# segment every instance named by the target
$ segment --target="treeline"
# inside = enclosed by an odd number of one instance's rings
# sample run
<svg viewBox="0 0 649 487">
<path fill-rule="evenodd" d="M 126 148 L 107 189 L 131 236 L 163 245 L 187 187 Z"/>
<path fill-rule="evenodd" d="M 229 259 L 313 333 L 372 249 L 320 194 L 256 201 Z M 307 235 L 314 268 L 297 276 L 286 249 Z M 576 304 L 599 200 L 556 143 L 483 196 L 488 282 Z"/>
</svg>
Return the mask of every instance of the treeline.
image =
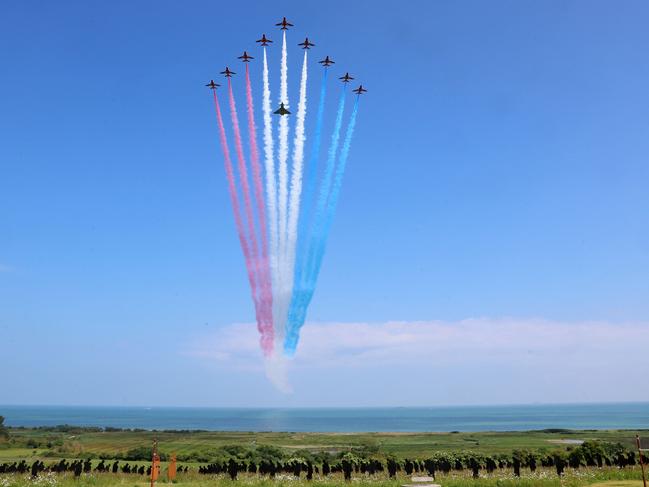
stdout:
<svg viewBox="0 0 649 487">
<path fill-rule="evenodd" d="M 511 469 L 516 477 L 520 476 L 523 468 L 534 472 L 540 467 L 554 468 L 559 476 L 563 475 L 565 468 L 596 467 L 613 466 L 621 468 L 635 465 L 638 461 L 636 452 L 628 449 L 620 444 L 595 441 L 590 441 L 564 450 L 544 451 L 516 450 L 509 454 L 487 455 L 473 451 L 436 452 L 425 458 L 368 457 L 353 451 L 333 455 L 323 452 L 314 454 L 306 450 L 287 455 L 278 448 L 262 446 L 254 449 L 239 447 L 225 447 L 216 452 L 220 457 L 199 468 L 200 474 L 228 474 L 234 481 L 239 473 L 248 472 L 272 477 L 283 472 L 298 477 L 303 473 L 308 481 L 316 474 L 328 475 L 332 473 L 341 472 L 346 480 L 350 480 L 353 474 L 373 475 L 385 471 L 392 479 L 399 471 L 409 475 L 420 473 L 434 477 L 441 472 L 446 474 L 452 471 L 471 470 L 474 477 L 479 477 L 481 470 L 491 474 L 498 469 Z M 646 463 L 649 458 L 643 458 Z"/>
<path fill-rule="evenodd" d="M 73 472 L 75 477 L 79 477 L 83 473 L 91 473 L 92 471 L 102 473 L 120 473 L 145 475 L 150 476 L 151 472 L 151 466 L 139 465 L 126 463 L 120 464 L 120 461 L 108 462 L 101 460 L 93 470 L 91 459 L 78 459 L 71 461 L 63 459 L 58 462 L 46 466 L 43 461 L 37 460 L 30 464 L 23 460 L 19 462 L 7 463 L 0 464 L 0 474 L 7 473 L 17 473 L 24 474 L 30 471 L 31 477 L 36 477 L 43 472 L 51 472 L 56 473 Z M 186 466 L 180 466 L 176 468 L 178 473 L 186 473 L 190 469 Z"/>
</svg>

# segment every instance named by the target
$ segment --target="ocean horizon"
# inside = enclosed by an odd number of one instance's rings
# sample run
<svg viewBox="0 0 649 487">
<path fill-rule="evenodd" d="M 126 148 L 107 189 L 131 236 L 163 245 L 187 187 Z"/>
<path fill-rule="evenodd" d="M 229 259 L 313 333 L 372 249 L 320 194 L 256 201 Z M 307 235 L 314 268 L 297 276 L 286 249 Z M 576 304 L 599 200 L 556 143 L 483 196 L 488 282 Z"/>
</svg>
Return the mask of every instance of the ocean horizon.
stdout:
<svg viewBox="0 0 649 487">
<path fill-rule="evenodd" d="M 551 429 L 601 430 L 608 429 L 649 429 L 649 402 L 631 403 L 557 404 L 406 407 L 309 407 L 283 408 L 209 407 L 145 407 L 123 406 L 36 406 L 0 405 L 0 415 L 5 416 L 5 425 L 15 427 L 28 427 L 65 425 L 153 430 L 189 430 L 275 432 L 322 432 L 342 433 L 363 432 L 438 432 L 521 431 Z"/>
</svg>

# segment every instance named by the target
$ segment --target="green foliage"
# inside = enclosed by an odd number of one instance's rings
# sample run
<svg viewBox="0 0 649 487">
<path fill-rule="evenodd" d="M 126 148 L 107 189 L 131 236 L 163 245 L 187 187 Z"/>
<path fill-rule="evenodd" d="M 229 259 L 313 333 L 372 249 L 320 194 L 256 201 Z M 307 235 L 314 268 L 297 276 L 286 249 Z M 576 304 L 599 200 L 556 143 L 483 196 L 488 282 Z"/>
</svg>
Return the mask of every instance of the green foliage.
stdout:
<svg viewBox="0 0 649 487">
<path fill-rule="evenodd" d="M 151 461 L 153 456 L 153 451 L 152 447 L 139 446 L 130 449 L 120 456 L 117 457 L 128 461 Z M 168 457 L 166 453 L 158 451 L 161 461 L 166 461 Z"/>
</svg>

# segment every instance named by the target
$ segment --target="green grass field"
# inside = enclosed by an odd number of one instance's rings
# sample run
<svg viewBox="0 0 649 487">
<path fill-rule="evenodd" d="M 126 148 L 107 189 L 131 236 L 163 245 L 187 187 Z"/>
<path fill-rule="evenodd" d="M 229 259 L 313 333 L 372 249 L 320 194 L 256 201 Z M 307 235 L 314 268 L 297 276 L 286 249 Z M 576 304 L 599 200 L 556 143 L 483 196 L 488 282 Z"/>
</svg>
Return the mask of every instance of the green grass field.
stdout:
<svg viewBox="0 0 649 487">
<path fill-rule="evenodd" d="M 134 448 L 151 446 L 153 440 L 157 439 L 160 452 L 182 455 L 215 450 L 220 447 L 234 445 L 250 448 L 266 445 L 280 448 L 289 455 L 301 451 L 335 454 L 364 448 L 375 456 L 385 457 L 393 455 L 399 458 L 423 459 L 437 451 L 473 451 L 487 455 L 510 454 L 514 450 L 548 451 L 572 448 L 576 441 L 597 440 L 620 444 L 633 449 L 636 433 L 647 435 L 647 431 L 625 431 L 615 430 L 506 432 L 500 433 L 362 433 L 345 434 L 323 433 L 175 432 L 129 431 L 90 431 L 78 428 L 65 431 L 39 429 L 10 429 L 10 440 L 0 442 L 0 463 L 25 460 L 29 463 L 39 459 L 49 466 L 62 458 L 71 459 L 85 457 L 93 458 L 93 468 L 100 458 L 118 458 Z M 537 487 L 592 485 L 599 487 L 639 487 L 641 476 L 639 466 L 620 469 L 615 467 L 567 469 L 560 479 L 553 468 L 539 468 L 534 473 L 523 467 L 520 478 L 515 478 L 510 468 L 497 469 L 492 475 L 481 470 L 479 479 L 472 479 L 470 470 L 452 471 L 446 475 L 438 473 L 437 480 L 443 487 L 508 487 Z M 190 466 L 190 472 L 180 474 L 175 485 L 191 487 L 233 487 L 240 484 L 258 487 L 305 486 L 330 487 L 346 484 L 340 472 L 324 478 L 316 474 L 312 482 L 283 473 L 273 480 L 253 474 L 240 473 L 235 484 L 225 474 L 201 475 L 197 472 L 198 462 L 179 462 L 181 466 Z M 116 486 L 143 487 L 148 484 L 145 476 L 136 474 L 88 473 L 75 480 L 71 472 L 59 474 L 44 472 L 34 480 L 27 474 L 0 474 L 0 487 L 50 486 L 73 487 L 87 486 L 106 487 Z M 409 477 L 401 470 L 395 479 L 389 479 L 386 472 L 370 475 L 359 473 L 353 474 L 352 483 L 380 487 L 399 487 L 409 482 Z M 145 461 L 131 461 L 130 465 L 147 465 Z"/>
<path fill-rule="evenodd" d="M 157 439 L 162 452 L 182 454 L 229 445 L 255 446 L 260 445 L 270 445 L 290 450 L 300 450 L 338 452 L 368 446 L 385 454 L 394 454 L 400 457 L 420 458 L 435 451 L 446 450 L 470 450 L 490 454 L 511 452 L 516 449 L 549 449 L 566 446 L 565 440 L 599 440 L 622 444 L 633 449 L 636 434 L 648 435 L 647 431 L 594 430 L 578 431 L 540 432 L 422 433 L 262 433 L 240 432 L 152 432 L 148 431 L 86 432 L 62 432 L 28 429 L 11 429 L 12 443 L 0 448 L 0 462 L 15 459 L 38 457 L 48 454 L 62 450 L 64 454 L 57 456 L 71 458 L 85 453 L 114 455 L 139 446 L 150 446 L 153 439 Z M 32 449 L 26 445 L 29 440 L 38 446 Z"/>
</svg>

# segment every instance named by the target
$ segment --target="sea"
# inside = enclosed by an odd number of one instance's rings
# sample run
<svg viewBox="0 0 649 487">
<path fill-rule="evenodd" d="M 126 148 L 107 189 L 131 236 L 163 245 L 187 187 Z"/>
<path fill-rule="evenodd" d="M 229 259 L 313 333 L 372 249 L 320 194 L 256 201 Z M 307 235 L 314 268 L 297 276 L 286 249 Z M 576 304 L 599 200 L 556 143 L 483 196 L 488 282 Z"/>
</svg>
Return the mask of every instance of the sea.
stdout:
<svg viewBox="0 0 649 487">
<path fill-rule="evenodd" d="M 488 406 L 314 408 L 221 408 L 199 407 L 110 407 L 88 406 L 0 406 L 0 415 L 4 416 L 6 426 L 52 426 L 65 424 L 83 426 L 131 428 L 150 430 L 187 430 L 277 432 L 440 432 L 521 431 L 551 429 L 649 429 L 649 403 L 597 404 L 512 405 Z"/>
</svg>

